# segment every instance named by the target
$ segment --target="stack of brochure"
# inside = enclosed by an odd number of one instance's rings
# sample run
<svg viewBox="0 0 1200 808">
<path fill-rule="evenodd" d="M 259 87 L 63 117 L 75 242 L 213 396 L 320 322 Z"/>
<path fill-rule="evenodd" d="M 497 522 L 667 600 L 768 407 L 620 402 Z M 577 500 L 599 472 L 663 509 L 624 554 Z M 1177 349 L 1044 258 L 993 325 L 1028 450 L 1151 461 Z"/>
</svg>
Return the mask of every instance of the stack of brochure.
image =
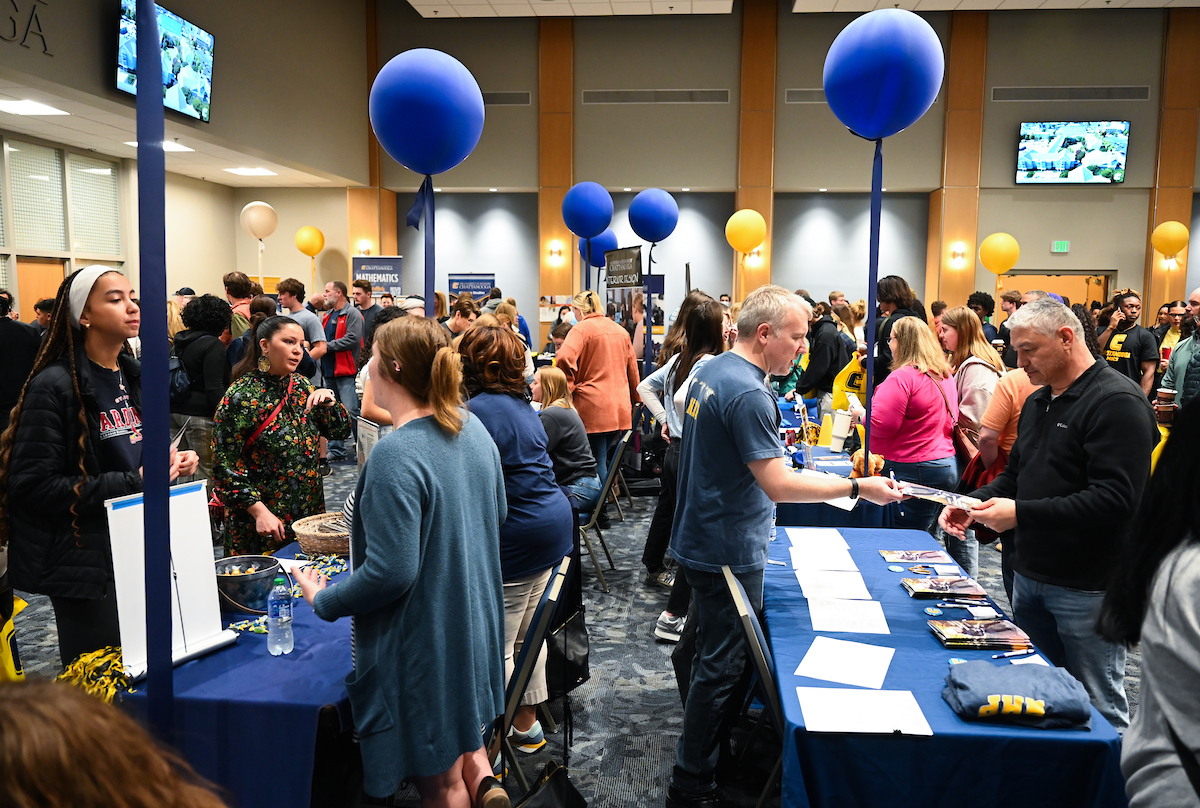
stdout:
<svg viewBox="0 0 1200 808">
<path fill-rule="evenodd" d="M 902 578 L 901 583 L 912 598 L 935 598 L 978 599 L 982 602 L 986 600 L 988 594 L 979 584 L 969 577 L 928 577 L 926 578 Z"/>
<path fill-rule="evenodd" d="M 1021 650 L 1032 647 L 1032 643 L 1028 635 L 1013 623 L 1005 619 L 970 620 L 929 620 L 928 625 L 940 642 L 948 649 L 991 649 L 1003 651 Z"/>
</svg>

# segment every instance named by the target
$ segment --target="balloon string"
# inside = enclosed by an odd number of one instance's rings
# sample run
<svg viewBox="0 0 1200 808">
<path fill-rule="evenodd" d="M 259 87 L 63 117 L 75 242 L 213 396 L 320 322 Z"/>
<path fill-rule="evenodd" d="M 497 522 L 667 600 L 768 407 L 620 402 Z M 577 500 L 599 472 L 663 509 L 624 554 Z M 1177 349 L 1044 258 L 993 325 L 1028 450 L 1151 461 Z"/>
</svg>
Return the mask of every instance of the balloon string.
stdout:
<svg viewBox="0 0 1200 808">
<path fill-rule="evenodd" d="M 864 476 L 872 476 L 870 457 L 871 418 L 874 386 L 874 359 L 876 351 L 876 310 L 882 194 L 882 138 L 875 140 L 875 150 L 872 179 L 870 222 L 870 245 L 869 252 L 867 322 L 866 333 L 867 353 L 864 359 L 866 411 L 863 442 Z"/>
</svg>

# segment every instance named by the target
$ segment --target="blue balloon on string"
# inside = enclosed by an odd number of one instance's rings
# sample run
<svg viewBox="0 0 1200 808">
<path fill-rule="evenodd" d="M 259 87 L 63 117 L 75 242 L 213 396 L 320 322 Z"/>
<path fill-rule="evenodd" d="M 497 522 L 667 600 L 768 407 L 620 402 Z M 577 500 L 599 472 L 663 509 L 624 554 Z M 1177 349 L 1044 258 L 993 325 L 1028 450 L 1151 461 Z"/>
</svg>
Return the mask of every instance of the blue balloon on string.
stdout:
<svg viewBox="0 0 1200 808">
<path fill-rule="evenodd" d="M 602 269 L 606 264 L 605 252 L 619 248 L 617 236 L 611 229 L 606 229 L 601 233 L 591 239 L 591 266 Z M 587 239 L 579 238 L 578 248 L 582 260 L 587 260 Z"/>
<path fill-rule="evenodd" d="M 595 182 L 585 181 L 575 185 L 566 193 L 562 205 L 562 212 L 564 221 L 570 231 L 581 238 L 596 238 L 611 224 L 614 208 L 612 197 L 607 190 Z"/>
<path fill-rule="evenodd" d="M 937 97 L 944 75 L 945 59 L 941 43 L 932 27 L 918 15 L 903 9 L 880 9 L 853 20 L 837 37 L 830 48 L 824 65 L 823 84 L 828 103 L 837 118 L 854 133 L 871 140 L 888 137 L 909 127 L 924 115 Z"/>
<path fill-rule="evenodd" d="M 636 234 L 645 241 L 659 242 L 671 235 L 678 223 L 679 213 L 678 204 L 671 194 L 662 189 L 650 188 L 642 191 L 636 195 L 630 206 L 628 214 L 629 223 Z"/>
<path fill-rule="evenodd" d="M 387 153 L 402 165 L 419 174 L 428 175 L 440 174 L 458 165 L 470 155 L 480 139 L 484 122 L 484 105 L 481 91 L 474 77 L 461 62 L 441 51 L 419 48 L 403 52 L 389 60 L 379 72 L 372 86 L 369 99 L 369 115 L 375 135 Z"/>
</svg>

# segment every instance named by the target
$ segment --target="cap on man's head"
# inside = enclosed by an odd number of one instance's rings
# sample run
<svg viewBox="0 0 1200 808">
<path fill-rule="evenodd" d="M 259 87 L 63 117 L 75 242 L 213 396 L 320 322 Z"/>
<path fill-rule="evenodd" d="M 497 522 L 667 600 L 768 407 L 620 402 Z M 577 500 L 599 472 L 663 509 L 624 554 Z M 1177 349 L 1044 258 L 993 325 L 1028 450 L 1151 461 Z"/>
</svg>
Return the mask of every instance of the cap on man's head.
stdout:
<svg viewBox="0 0 1200 808">
<path fill-rule="evenodd" d="M 177 296 L 195 296 L 195 292 L 192 288 L 188 287 L 182 287 L 174 294 Z"/>
</svg>

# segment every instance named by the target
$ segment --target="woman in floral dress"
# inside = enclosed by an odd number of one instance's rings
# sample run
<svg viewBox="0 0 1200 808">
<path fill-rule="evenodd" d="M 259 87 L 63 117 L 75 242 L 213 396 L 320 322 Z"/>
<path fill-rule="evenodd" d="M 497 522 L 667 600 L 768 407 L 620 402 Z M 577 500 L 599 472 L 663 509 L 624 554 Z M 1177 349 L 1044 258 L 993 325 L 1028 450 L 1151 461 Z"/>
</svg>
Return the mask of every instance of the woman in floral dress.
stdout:
<svg viewBox="0 0 1200 808">
<path fill-rule="evenodd" d="M 272 552 L 294 540 L 293 521 L 325 511 L 322 483 L 318 470 L 319 438 L 344 439 L 350 434 L 349 414 L 328 389 L 314 389 L 309 380 L 294 371 L 303 356 L 301 326 L 289 317 L 256 314 L 250 325 L 255 337 L 245 358 L 233 371 L 234 381 L 218 407 L 214 420 L 213 473 L 215 493 L 226 508 L 225 547 L 230 555 Z"/>
</svg>

